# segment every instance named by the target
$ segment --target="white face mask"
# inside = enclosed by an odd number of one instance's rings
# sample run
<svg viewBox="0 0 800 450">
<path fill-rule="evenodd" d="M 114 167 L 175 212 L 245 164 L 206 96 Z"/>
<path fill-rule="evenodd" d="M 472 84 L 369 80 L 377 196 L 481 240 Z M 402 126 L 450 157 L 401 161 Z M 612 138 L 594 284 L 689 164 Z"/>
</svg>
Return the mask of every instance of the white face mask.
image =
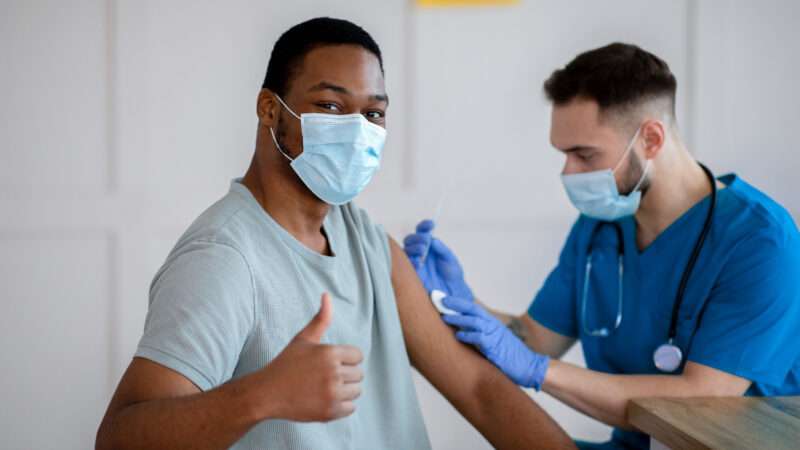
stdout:
<svg viewBox="0 0 800 450">
<path fill-rule="evenodd" d="M 567 194 L 573 204 L 582 214 L 595 219 L 605 221 L 613 221 L 635 214 L 640 204 L 642 192 L 638 190 L 646 178 L 650 165 L 650 160 L 646 161 L 642 176 L 630 193 L 626 195 L 619 194 L 614 174 L 622 162 L 632 150 L 641 128 L 639 128 L 629 143 L 620 160 L 614 168 L 577 174 L 562 175 L 561 178 Z"/>
<path fill-rule="evenodd" d="M 270 128 L 273 140 L 278 150 L 291 162 L 290 166 L 307 187 L 320 199 L 331 205 L 340 205 L 351 201 L 364 189 L 380 166 L 380 159 L 386 136 L 385 129 L 369 121 L 361 114 L 339 115 L 335 114 L 305 113 L 299 116 L 286 105 L 282 99 L 276 95 L 280 103 L 295 117 L 300 120 L 303 140 L 303 152 L 293 159 L 286 154 L 277 142 L 274 131 Z"/>
</svg>

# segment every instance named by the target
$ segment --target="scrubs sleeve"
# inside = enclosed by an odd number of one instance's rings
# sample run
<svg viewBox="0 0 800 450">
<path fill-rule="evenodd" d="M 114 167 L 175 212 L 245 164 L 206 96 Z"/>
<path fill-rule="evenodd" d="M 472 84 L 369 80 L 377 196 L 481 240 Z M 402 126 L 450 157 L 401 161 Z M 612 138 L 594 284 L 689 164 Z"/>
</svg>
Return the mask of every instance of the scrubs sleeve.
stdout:
<svg viewBox="0 0 800 450">
<path fill-rule="evenodd" d="M 800 326 L 800 247 L 796 233 L 761 230 L 756 234 L 740 242 L 722 271 L 709 299 L 687 356 L 688 360 L 718 369 L 749 380 L 770 385 L 781 385 L 800 352 L 798 342 Z"/>
<path fill-rule="evenodd" d="M 231 246 L 214 242 L 197 241 L 187 245 L 180 254 L 168 261 L 153 281 L 144 332 L 135 355 L 151 360 L 180 373 L 204 391 L 219 385 L 231 378 L 243 347 L 254 324 L 254 291 L 251 271 L 242 254 Z"/>
<path fill-rule="evenodd" d="M 583 219 L 579 218 L 573 226 L 559 257 L 558 264 L 547 278 L 544 284 L 535 297 L 528 310 L 528 315 L 542 325 L 555 332 L 565 336 L 577 338 L 578 334 L 575 297 L 576 293 L 576 264 L 578 249 L 578 243 L 580 231 L 583 227 Z"/>
</svg>

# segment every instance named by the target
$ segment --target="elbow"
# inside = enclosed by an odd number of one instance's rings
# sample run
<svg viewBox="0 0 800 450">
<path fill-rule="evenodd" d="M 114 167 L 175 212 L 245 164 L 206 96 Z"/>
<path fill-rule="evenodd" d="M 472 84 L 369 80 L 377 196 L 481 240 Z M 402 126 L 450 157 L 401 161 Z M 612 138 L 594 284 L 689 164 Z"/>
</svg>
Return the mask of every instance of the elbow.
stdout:
<svg viewBox="0 0 800 450">
<path fill-rule="evenodd" d="M 111 421 L 109 417 L 105 417 L 101 423 L 97 431 L 95 441 L 95 450 L 110 450 L 114 449 L 113 442 Z"/>
<path fill-rule="evenodd" d="M 95 442 L 95 447 L 94 445 L 95 450 L 111 450 L 111 448 L 108 444 L 108 440 L 105 436 L 106 434 L 102 423 L 97 432 Z"/>
<path fill-rule="evenodd" d="M 472 387 L 471 391 L 474 402 L 473 407 L 475 412 L 476 418 L 482 422 L 489 421 L 496 416 L 496 408 L 504 408 L 506 400 L 515 395 L 524 395 L 521 389 L 517 386 L 501 372 L 492 365 L 487 365 L 476 379 Z"/>
<path fill-rule="evenodd" d="M 626 431 L 638 431 L 629 421 L 626 414 L 624 416 L 615 420 L 610 420 L 606 422 L 609 426 L 620 429 Z"/>
<path fill-rule="evenodd" d="M 107 444 L 105 438 L 104 440 L 104 435 L 102 427 L 101 427 L 96 434 L 94 450 L 110 450 L 110 448 Z"/>
<path fill-rule="evenodd" d="M 598 414 L 596 418 L 607 425 L 627 431 L 636 431 L 636 429 L 629 420 L 628 410 L 629 412 L 629 405 L 632 398 L 624 398 L 619 400 L 603 413 Z"/>
</svg>

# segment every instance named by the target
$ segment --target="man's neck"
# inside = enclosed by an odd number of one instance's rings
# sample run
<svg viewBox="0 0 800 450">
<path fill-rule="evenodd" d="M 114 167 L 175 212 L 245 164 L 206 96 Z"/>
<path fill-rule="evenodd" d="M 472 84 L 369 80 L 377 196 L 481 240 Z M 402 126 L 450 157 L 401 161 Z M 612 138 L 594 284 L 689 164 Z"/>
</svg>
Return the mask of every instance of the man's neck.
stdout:
<svg viewBox="0 0 800 450">
<path fill-rule="evenodd" d="M 322 227 L 325 218 L 329 210 L 329 206 L 318 199 L 305 188 L 288 167 L 263 167 L 259 165 L 255 157 L 242 181 L 265 211 L 282 227 L 299 241 L 312 250 L 325 255 L 332 254 L 327 238 Z"/>
<path fill-rule="evenodd" d="M 704 171 L 694 159 L 682 148 L 668 149 L 678 154 L 669 155 L 661 165 L 636 214 L 637 230 L 637 247 L 641 251 L 648 247 L 659 235 L 693 206 L 711 193 L 711 187 Z"/>
</svg>

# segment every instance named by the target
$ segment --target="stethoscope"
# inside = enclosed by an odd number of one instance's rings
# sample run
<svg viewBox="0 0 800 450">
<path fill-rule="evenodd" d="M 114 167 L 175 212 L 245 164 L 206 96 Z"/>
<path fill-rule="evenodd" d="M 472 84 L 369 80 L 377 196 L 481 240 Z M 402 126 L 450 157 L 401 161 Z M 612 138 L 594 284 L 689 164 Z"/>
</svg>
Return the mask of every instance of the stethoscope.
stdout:
<svg viewBox="0 0 800 450">
<path fill-rule="evenodd" d="M 618 222 L 600 222 L 594 229 L 590 238 L 583 287 L 581 313 L 581 320 L 585 334 L 597 337 L 607 337 L 620 326 L 622 319 L 623 296 L 624 256 L 624 243 L 622 229 Z M 586 326 L 586 309 L 593 256 L 592 244 L 595 234 L 600 226 L 608 223 L 613 224 L 617 235 L 618 281 L 617 313 L 611 330 L 607 327 L 591 330 Z M 711 227 L 713 215 L 715 210 L 717 190 L 716 181 L 711 171 L 704 165 L 700 164 L 711 185 L 710 205 L 702 229 L 693 249 L 688 262 L 683 272 L 673 306 L 667 341 L 656 349 L 653 354 L 653 360 L 656 367 L 663 372 L 673 372 L 680 367 L 683 357 L 683 351 L 675 344 L 679 311 L 682 303 L 689 279 Z"/>
</svg>

